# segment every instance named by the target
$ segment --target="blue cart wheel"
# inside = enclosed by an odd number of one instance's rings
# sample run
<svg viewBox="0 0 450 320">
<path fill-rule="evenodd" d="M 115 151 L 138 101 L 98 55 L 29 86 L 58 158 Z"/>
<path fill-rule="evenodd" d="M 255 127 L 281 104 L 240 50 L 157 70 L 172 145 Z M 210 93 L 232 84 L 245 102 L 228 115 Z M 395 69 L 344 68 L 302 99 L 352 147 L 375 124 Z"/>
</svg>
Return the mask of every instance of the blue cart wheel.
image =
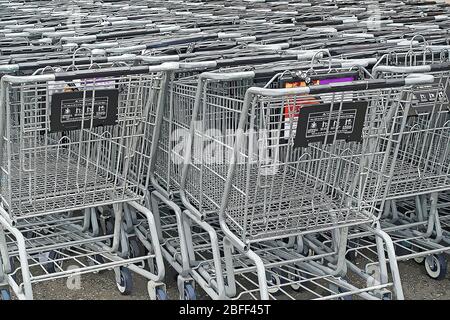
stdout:
<svg viewBox="0 0 450 320">
<path fill-rule="evenodd" d="M 425 262 L 425 268 L 427 272 L 428 275 L 433 279 L 438 280 L 442 280 L 446 277 L 447 269 L 447 258 L 446 260 L 445 254 L 434 254 L 436 255 L 431 255 L 426 257 Z"/>
<path fill-rule="evenodd" d="M 44 265 L 44 267 L 48 273 L 54 273 L 60 270 L 57 268 L 57 264 L 60 265 L 62 264 L 62 261 L 54 261 L 60 258 L 60 254 L 58 252 L 51 250 L 48 254 L 48 258 L 49 262 Z"/>
<path fill-rule="evenodd" d="M 353 300 L 352 295 L 345 295 L 347 296 L 343 296 L 338 299 L 340 300 Z M 347 290 L 343 288 L 340 288 L 338 289 L 339 293 L 344 293 L 348 292 Z"/>
<path fill-rule="evenodd" d="M 394 244 L 396 256 L 402 256 L 407 255 L 413 253 L 412 249 L 411 251 L 412 246 L 411 243 L 409 243 L 405 241 L 401 241 L 399 242 Z"/>
<path fill-rule="evenodd" d="M 279 274 L 279 270 L 275 269 L 271 269 L 270 272 L 266 272 L 267 283 L 268 287 L 268 292 L 275 295 L 281 293 L 280 288 L 282 284 L 282 282 L 281 278 Z"/>
<path fill-rule="evenodd" d="M 168 297 L 166 291 L 160 288 L 159 287 L 156 291 L 156 300 L 168 300 Z"/>
<path fill-rule="evenodd" d="M 129 239 L 129 254 L 130 258 L 134 258 L 144 256 L 145 254 L 145 248 L 140 242 L 135 239 Z"/>
<path fill-rule="evenodd" d="M 95 266 L 100 265 L 104 263 L 104 259 L 103 259 L 102 255 L 98 254 L 93 255 L 88 261 L 89 266 Z M 97 270 L 92 272 L 95 274 L 97 274 L 103 271 L 101 270 Z"/>
<path fill-rule="evenodd" d="M 191 284 L 187 283 L 189 284 L 185 284 L 184 289 L 184 300 L 197 300 L 196 293 L 194 288 Z"/>
<path fill-rule="evenodd" d="M 132 291 L 133 287 L 132 277 L 131 273 L 129 269 L 121 266 L 120 271 L 120 282 L 116 282 L 117 287 L 119 291 L 122 295 L 130 295 Z"/>
<path fill-rule="evenodd" d="M 0 295 L 1 299 L 0 300 L 7 301 L 7 300 L 11 300 L 11 296 L 9 290 L 7 289 L 1 289 L 0 291 Z"/>
<path fill-rule="evenodd" d="M 109 235 L 110 236 L 114 234 L 114 229 L 115 225 L 114 224 L 114 220 L 111 218 L 110 218 L 105 221 L 105 229 L 104 231 L 105 235 Z M 113 241 L 113 238 L 110 238 L 105 241 L 108 246 L 111 246 Z"/>
</svg>

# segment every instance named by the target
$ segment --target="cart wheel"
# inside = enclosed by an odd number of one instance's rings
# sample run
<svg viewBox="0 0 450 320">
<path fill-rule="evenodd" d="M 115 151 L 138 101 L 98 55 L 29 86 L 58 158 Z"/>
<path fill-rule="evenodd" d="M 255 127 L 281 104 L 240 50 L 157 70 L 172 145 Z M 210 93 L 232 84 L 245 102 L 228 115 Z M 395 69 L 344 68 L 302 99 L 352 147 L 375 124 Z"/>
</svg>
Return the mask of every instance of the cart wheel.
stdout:
<svg viewBox="0 0 450 320">
<path fill-rule="evenodd" d="M 425 260 L 425 268 L 427 272 L 428 275 L 433 279 L 438 280 L 442 280 L 445 278 L 447 271 L 447 260 L 444 254 L 434 254 L 436 255 L 431 255 L 426 257 Z"/>
<path fill-rule="evenodd" d="M 144 248 L 140 242 L 135 239 L 131 238 L 130 240 L 129 238 L 129 247 L 130 253 L 129 251 L 130 258 L 134 258 L 143 256 L 145 253 Z"/>
<path fill-rule="evenodd" d="M 54 260 L 58 259 L 59 254 L 55 251 L 54 252 L 53 250 L 49 252 L 48 259 L 51 262 L 46 263 L 44 266 L 44 267 L 48 273 L 54 273 L 58 270 L 56 270 L 56 266 L 58 263 L 61 267 L 62 264 L 62 261 L 56 262 Z"/>
<path fill-rule="evenodd" d="M 113 219 L 107 219 L 105 223 L 105 235 L 113 235 L 114 233 L 114 223 Z M 111 246 L 113 240 L 111 238 L 106 240 L 106 244 L 109 246 Z"/>
<path fill-rule="evenodd" d="M 166 291 L 163 289 L 159 288 L 157 289 L 156 290 L 156 300 L 168 300 L 168 297 Z"/>
<path fill-rule="evenodd" d="M 132 291 L 133 286 L 132 277 L 131 273 L 129 269 L 124 267 L 120 267 L 120 283 L 116 281 L 116 284 L 119 291 L 122 295 L 130 295 Z"/>
<path fill-rule="evenodd" d="M 107 218 L 105 222 L 105 234 L 108 235 L 112 234 L 114 230 L 114 218 Z"/>
<path fill-rule="evenodd" d="M 280 291 L 281 279 L 277 272 L 273 270 L 270 271 L 272 272 L 266 274 L 268 285 L 269 286 L 268 291 L 269 293 L 274 294 L 278 293 Z"/>
<path fill-rule="evenodd" d="M 414 261 L 418 264 L 420 265 L 424 263 L 425 259 L 424 257 L 418 257 L 414 258 Z"/>
<path fill-rule="evenodd" d="M 407 249 L 411 248 L 411 244 L 407 242 L 403 241 L 401 241 L 397 244 L 395 244 L 395 252 L 397 256 L 402 256 L 412 253 L 410 252 L 412 251 Z"/>
<path fill-rule="evenodd" d="M 339 297 L 339 300 L 353 300 L 352 296 L 351 295 L 347 295 L 345 296 Z M 348 292 L 348 290 L 344 288 L 341 287 L 338 289 L 339 293 L 344 293 Z"/>
<path fill-rule="evenodd" d="M 140 241 L 135 238 L 130 238 L 129 241 L 129 257 L 132 258 L 141 257 L 145 256 L 147 251 L 146 249 Z M 145 260 L 140 262 L 140 267 L 145 268 L 146 268 L 146 264 Z"/>
<path fill-rule="evenodd" d="M 343 287 L 337 286 L 337 285 L 333 283 L 329 283 L 329 288 L 333 293 L 338 294 L 347 293 L 349 290 Z M 352 300 L 352 295 L 345 295 L 347 296 L 342 296 L 335 299 L 339 300 Z"/>
<path fill-rule="evenodd" d="M 314 250 L 310 249 L 305 247 L 303 251 L 303 255 L 306 257 L 309 257 L 314 255 L 315 254 Z"/>
<path fill-rule="evenodd" d="M 196 293 L 194 287 L 189 283 L 188 283 L 184 285 L 183 296 L 183 300 L 197 300 Z"/>
<path fill-rule="evenodd" d="M 300 292 L 302 288 L 303 287 L 299 284 L 295 283 L 293 284 L 290 285 L 290 286 L 292 290 L 296 292 Z"/>
<path fill-rule="evenodd" d="M 1 289 L 0 292 L 0 300 L 5 301 L 11 300 L 11 296 L 9 290 L 7 289 Z"/>
<path fill-rule="evenodd" d="M 387 291 L 387 290 L 381 294 L 381 299 L 384 300 L 393 300 L 393 296 L 391 291 Z"/>
<path fill-rule="evenodd" d="M 95 254 L 91 259 L 88 260 L 88 264 L 89 266 L 93 266 L 100 265 L 104 263 L 104 260 L 102 256 L 98 254 Z M 96 274 L 101 272 L 101 270 L 97 270 L 92 273 Z M 92 260 L 96 260 L 94 261 Z"/>
<path fill-rule="evenodd" d="M 360 242 L 349 241 L 348 244 L 348 250 L 346 254 L 346 259 L 352 262 L 353 262 L 356 260 L 357 256 L 357 250 L 359 243 Z"/>
<path fill-rule="evenodd" d="M 101 264 L 103 264 L 105 262 L 102 255 L 98 254 L 97 253 L 94 257 L 95 260 Z"/>
<path fill-rule="evenodd" d="M 296 273 L 295 275 L 290 273 L 288 273 L 287 277 L 292 281 L 298 281 L 303 280 L 301 279 L 306 277 L 299 272 L 294 272 Z M 301 284 L 299 283 L 293 283 L 291 284 L 290 285 L 291 289 L 296 292 L 300 292 L 302 289 L 303 288 Z"/>
</svg>

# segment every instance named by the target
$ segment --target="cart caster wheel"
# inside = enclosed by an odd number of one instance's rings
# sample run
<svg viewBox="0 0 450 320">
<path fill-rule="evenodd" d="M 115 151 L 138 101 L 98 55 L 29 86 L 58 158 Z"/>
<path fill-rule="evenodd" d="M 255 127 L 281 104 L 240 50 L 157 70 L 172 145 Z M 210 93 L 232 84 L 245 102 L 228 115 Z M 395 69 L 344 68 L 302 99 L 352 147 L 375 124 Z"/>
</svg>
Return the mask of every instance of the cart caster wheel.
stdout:
<svg viewBox="0 0 450 320">
<path fill-rule="evenodd" d="M 1 289 L 0 292 L 0 300 L 5 301 L 11 300 L 11 296 L 9 290 L 7 289 Z"/>
<path fill-rule="evenodd" d="M 352 296 L 351 295 L 347 295 L 345 296 L 340 297 L 337 299 L 342 300 L 347 300 L 349 301 L 353 300 Z M 348 292 L 347 290 L 343 288 L 340 288 L 338 289 L 339 293 L 344 293 Z"/>
<path fill-rule="evenodd" d="M 268 291 L 269 293 L 274 294 L 278 293 L 280 290 L 281 281 L 280 276 L 275 272 L 277 271 L 270 270 L 273 272 L 267 273 L 266 272 L 267 281 L 268 287 L 269 285 Z"/>
<path fill-rule="evenodd" d="M 105 263 L 104 262 L 104 260 L 102 256 L 98 254 L 95 254 L 90 260 L 89 258 L 88 265 L 90 266 L 94 266 Z M 93 271 L 94 274 L 97 274 L 101 272 L 102 271 L 96 270 L 98 271 Z M 91 260 L 92 259 L 94 260 Z"/>
<path fill-rule="evenodd" d="M 296 292 L 300 292 L 302 288 L 300 285 L 301 284 L 293 283 L 295 284 L 291 284 L 290 286 L 292 290 Z"/>
<path fill-rule="evenodd" d="M 304 248 L 303 253 L 304 256 L 307 257 L 314 256 L 315 253 L 314 250 L 308 248 Z"/>
<path fill-rule="evenodd" d="M 411 250 L 408 250 L 411 248 L 411 244 L 403 241 L 402 241 L 395 245 L 395 252 L 397 256 L 403 256 L 411 253 Z"/>
<path fill-rule="evenodd" d="M 97 253 L 94 257 L 95 260 L 101 264 L 105 262 L 102 255 L 98 254 Z"/>
<path fill-rule="evenodd" d="M 119 291 L 122 295 L 130 295 L 132 291 L 133 286 L 132 277 L 131 273 L 129 269 L 124 267 L 121 267 L 119 273 L 120 271 L 120 282 L 117 282 L 117 280 L 116 280 L 116 284 Z"/>
<path fill-rule="evenodd" d="M 110 218 L 111 219 L 106 220 L 105 225 L 105 230 L 106 228 L 105 233 L 106 235 L 110 235 L 113 234 L 114 230 L 114 220 Z"/>
<path fill-rule="evenodd" d="M 359 240 L 358 242 L 350 241 L 348 244 L 348 248 L 346 255 L 346 259 L 352 262 L 356 261 L 358 253 L 357 250 L 359 244 Z"/>
<path fill-rule="evenodd" d="M 56 265 L 59 264 L 60 264 L 61 267 L 62 261 L 56 262 L 54 260 L 58 259 L 59 254 L 55 251 L 50 251 L 47 259 L 51 261 L 50 262 L 45 264 L 44 267 L 48 273 L 55 273 L 57 270 Z"/>
<path fill-rule="evenodd" d="M 416 263 L 420 265 L 424 263 L 425 259 L 424 257 L 418 257 L 413 259 Z"/>
<path fill-rule="evenodd" d="M 295 275 L 290 273 L 287 276 L 290 281 L 300 281 L 305 278 L 306 278 L 302 273 L 298 272 L 296 272 Z M 291 283 L 290 286 L 293 291 L 298 292 L 302 291 L 303 287 L 304 288 L 301 283 Z"/>
<path fill-rule="evenodd" d="M 168 297 L 166 291 L 160 288 L 159 287 L 156 291 L 156 300 L 168 300 Z"/>
<path fill-rule="evenodd" d="M 343 287 L 338 286 L 337 284 L 331 283 L 330 282 L 329 288 L 331 291 L 332 292 L 336 294 L 340 294 L 347 293 L 349 290 Z M 341 296 L 336 298 L 336 300 L 353 300 L 352 295 L 348 294 L 350 295 Z"/>
<path fill-rule="evenodd" d="M 183 300 L 197 300 L 196 293 L 194 287 L 189 283 L 188 283 L 184 285 L 183 296 Z"/>
<path fill-rule="evenodd" d="M 114 233 L 114 221 L 111 219 L 107 219 L 105 223 L 105 235 L 113 235 Z M 106 244 L 111 247 L 113 239 L 111 238 L 106 240 Z"/>
<path fill-rule="evenodd" d="M 444 254 L 434 254 L 436 255 L 431 255 L 426 257 L 425 260 L 425 268 L 427 272 L 428 276 L 429 276 L 433 279 L 438 280 L 442 280 L 445 278 L 447 271 L 447 260 Z"/>
<path fill-rule="evenodd" d="M 166 289 L 165 285 L 161 283 L 156 283 L 152 281 L 148 281 L 147 284 L 147 290 L 150 300 L 154 301 L 157 300 L 169 300 Z"/>
<path fill-rule="evenodd" d="M 129 242 L 129 252 L 130 258 L 134 258 L 144 256 L 145 254 L 145 252 L 143 246 L 135 239 L 130 239 Z"/>
<path fill-rule="evenodd" d="M 384 291 L 383 293 L 382 291 L 381 298 L 382 300 L 386 300 L 390 301 L 393 300 L 392 292 L 388 291 Z"/>
</svg>

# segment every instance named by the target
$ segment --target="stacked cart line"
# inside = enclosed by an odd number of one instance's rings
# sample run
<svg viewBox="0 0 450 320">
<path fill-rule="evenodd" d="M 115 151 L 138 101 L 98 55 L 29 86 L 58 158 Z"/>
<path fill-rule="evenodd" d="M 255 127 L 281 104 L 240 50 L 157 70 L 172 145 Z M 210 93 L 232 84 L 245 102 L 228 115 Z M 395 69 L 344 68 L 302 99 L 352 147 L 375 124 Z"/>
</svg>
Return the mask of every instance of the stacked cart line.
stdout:
<svg viewBox="0 0 450 320">
<path fill-rule="evenodd" d="M 53 1 L 0 1 L 0 287 L 2 299 L 33 299 L 34 286 L 41 282 L 113 269 L 118 290 L 125 296 L 133 293 L 133 272 L 145 278 L 150 299 L 198 299 L 200 290 L 212 299 L 405 299 L 398 262 L 415 259 L 435 282 L 446 278 L 447 256 L 450 251 L 450 22 L 450 4 L 428 1 L 218 1 Z M 166 267 L 176 270 L 178 297 L 168 297 Z"/>
</svg>

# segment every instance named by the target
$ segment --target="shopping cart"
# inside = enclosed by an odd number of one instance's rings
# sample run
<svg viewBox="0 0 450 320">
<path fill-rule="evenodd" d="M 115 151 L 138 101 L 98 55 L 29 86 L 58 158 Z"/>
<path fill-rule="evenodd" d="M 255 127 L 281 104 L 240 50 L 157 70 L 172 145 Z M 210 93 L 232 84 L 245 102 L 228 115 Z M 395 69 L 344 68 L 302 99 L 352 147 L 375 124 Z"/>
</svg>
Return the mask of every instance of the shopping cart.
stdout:
<svg viewBox="0 0 450 320">
<path fill-rule="evenodd" d="M 288 165 L 281 160 L 283 152 L 276 148 L 279 138 L 282 142 L 285 132 L 275 132 L 281 129 L 281 123 L 272 123 L 274 129 L 265 128 L 267 137 L 260 138 L 249 135 L 245 137 L 247 144 L 243 152 L 251 152 L 255 154 L 239 154 L 240 164 L 228 165 L 229 158 L 223 156 L 234 150 L 232 161 L 237 161 L 236 149 L 231 149 L 235 136 L 220 135 L 216 138 L 204 133 L 216 126 L 222 129 L 236 130 L 239 116 L 243 110 L 243 95 L 249 82 L 256 75 L 252 72 L 232 74 L 207 74 L 200 77 L 197 88 L 191 127 L 189 144 L 184 155 L 188 160 L 184 166 L 181 193 L 183 202 L 191 213 L 187 213 L 190 217 L 196 216 L 199 223 L 221 208 L 221 227 L 226 234 L 248 259 L 258 260 L 255 264 L 261 263 L 249 249 L 252 244 L 287 237 L 296 234 L 317 232 L 349 225 L 365 224 L 375 219 L 373 213 L 377 210 L 372 200 L 377 198 L 377 188 L 372 186 L 373 191 L 364 193 L 365 197 L 370 194 L 374 197 L 360 215 L 347 208 L 344 214 L 337 212 L 327 218 L 320 215 L 320 207 L 316 208 L 318 201 L 311 199 L 316 206 L 310 216 L 304 216 L 293 208 L 300 207 L 301 199 L 295 199 L 296 194 L 302 195 L 315 194 L 297 190 L 302 184 L 287 183 L 285 187 L 283 180 L 274 182 L 277 175 L 271 174 L 277 168 L 277 172 L 284 172 L 281 176 L 288 175 Z M 216 149 L 224 148 L 220 156 L 225 159 L 225 164 L 217 165 L 210 161 L 205 153 L 191 148 L 195 139 L 211 141 Z M 264 144 L 263 150 L 276 158 L 263 159 L 270 163 L 258 168 L 262 160 L 258 158 L 258 144 L 254 145 L 256 141 Z M 311 164 L 315 174 L 323 174 L 318 180 L 326 178 L 335 183 L 339 180 L 336 176 Z M 264 276 L 264 266 L 258 265 L 259 284 L 263 297 L 267 297 L 267 283 L 261 280 Z M 249 119 L 257 119 L 257 124 L 252 123 L 246 128 L 253 128 L 258 125 L 268 125 L 270 121 L 256 113 L 248 115 Z M 269 193 L 259 192 L 248 194 L 255 184 L 265 186 Z M 367 179 L 376 183 L 377 179 L 389 179 L 389 175 L 378 172 L 377 178 Z M 265 111 L 266 115 L 278 121 L 280 117 L 269 109 Z M 227 213 L 224 209 L 226 198 L 222 199 L 223 194 L 228 196 L 231 203 Z M 274 211 L 274 218 L 270 219 L 264 210 L 273 211 L 273 207 L 282 212 Z M 283 101 L 275 105 L 279 111 L 288 100 L 287 96 Z M 231 169 L 237 170 L 238 178 L 230 179 Z M 308 101 L 309 97 L 304 98 L 292 97 L 293 101 Z M 356 184 L 348 183 L 347 188 L 356 188 Z M 287 90 L 272 91 L 286 94 L 291 91 Z M 323 209 L 324 215 L 329 213 L 329 204 L 327 210 Z M 276 184 L 280 190 L 271 189 Z M 292 134 L 288 141 L 293 144 Z M 272 196 L 275 203 L 269 203 Z M 243 127 L 244 116 L 240 120 Z M 227 261 L 234 259 L 228 255 Z M 195 127 L 195 123 L 204 126 Z M 260 93 L 267 93 L 262 88 Z M 306 180 L 309 175 L 304 173 Z M 264 101 L 268 106 L 270 101 Z M 321 221 L 313 227 L 316 221 Z M 239 186 L 240 181 L 245 185 Z M 303 207 L 308 210 L 307 204 Z M 321 216 L 314 219 L 315 215 Z M 235 273 L 231 271 L 228 275 Z"/>
<path fill-rule="evenodd" d="M 447 268 L 446 254 L 448 247 L 444 240 L 439 210 L 445 211 L 445 205 L 437 205 L 439 194 L 448 190 L 448 110 L 447 92 L 448 88 L 448 46 L 429 46 L 425 43 L 424 48 L 417 48 L 404 52 L 391 52 L 382 57 L 373 69 L 374 76 L 391 79 L 401 79 L 412 73 L 427 73 L 435 75 L 435 83 L 431 86 L 415 92 L 412 109 L 403 132 L 403 141 L 400 146 L 400 151 L 396 158 L 396 166 L 381 220 L 381 228 L 391 236 L 396 248 L 397 257 L 399 261 L 413 259 L 420 263 L 426 261 L 425 266 L 428 274 L 435 279 L 444 279 Z M 379 274 L 376 258 L 377 250 L 374 238 L 367 231 L 353 230 L 349 236 L 349 244 L 347 258 L 351 261 L 365 262 L 367 272 Z M 326 235 L 321 244 L 331 245 L 330 237 Z M 352 268 L 356 267 L 349 263 Z"/>
<path fill-rule="evenodd" d="M 162 93 L 162 97 L 166 95 L 168 100 L 161 104 L 160 110 L 157 114 L 151 154 L 151 164 L 149 173 L 152 184 L 155 189 L 152 193 L 152 210 L 157 217 L 156 221 L 162 221 L 159 227 L 160 233 L 160 240 L 163 245 L 163 252 L 168 262 L 180 273 L 179 282 L 186 282 L 190 269 L 188 252 L 190 245 L 186 249 L 184 224 L 181 211 L 182 205 L 178 193 L 180 187 L 182 156 L 172 152 L 180 142 L 179 139 L 183 139 L 188 131 L 192 111 L 190 107 L 182 110 L 178 109 L 179 102 L 185 102 L 184 107 L 190 98 L 188 94 L 193 95 L 196 87 L 188 85 L 182 87 L 183 79 L 190 79 L 203 70 L 218 67 L 229 67 L 241 63 L 265 63 L 285 61 L 286 65 L 292 65 L 293 61 L 305 57 L 306 51 L 301 55 L 287 55 L 279 57 L 274 55 L 256 55 L 247 57 L 243 56 L 237 58 L 214 61 L 203 61 L 195 63 L 190 62 L 182 65 L 186 66 L 191 65 L 197 67 L 189 69 L 185 67 L 175 71 L 166 89 L 169 94 Z M 173 93 L 174 84 L 176 81 L 178 90 L 183 90 L 184 93 Z M 313 55 L 318 53 L 313 51 Z M 198 68 L 203 65 L 203 69 Z"/>
<path fill-rule="evenodd" d="M 149 67 L 131 67 L 96 70 L 86 70 L 21 77 L 13 76 L 2 76 L 1 112 L 3 120 L 0 128 L 3 136 L 2 151 L 2 213 L 0 220 L 2 225 L 1 248 L 6 278 L 17 296 L 29 299 L 33 297 L 31 285 L 36 282 L 102 270 L 115 267 L 119 289 L 125 293 L 130 291 L 131 276 L 127 268 L 148 278 L 160 296 L 164 296 L 164 285 L 160 282 L 164 276 L 164 268 L 152 213 L 142 205 L 148 188 L 142 183 L 148 157 L 143 150 L 147 129 L 146 123 L 151 106 L 155 104 L 152 90 L 159 82 L 166 66 L 153 69 Z M 122 236 L 120 230 L 125 212 L 131 210 L 146 219 L 150 241 L 146 242 L 153 250 L 148 254 L 131 258 L 118 251 Z M 85 219 L 91 216 L 89 210 L 112 205 L 115 222 L 112 235 L 100 234 L 96 223 Z M 137 265 L 144 260 L 150 260 L 157 266 L 155 274 Z M 61 269 L 62 262 L 75 262 L 76 267 L 72 270 Z M 47 259 L 37 259 L 36 254 L 49 253 Z M 80 210 L 88 211 L 84 216 L 76 213 Z M 45 271 L 40 276 L 39 269 Z"/>
<path fill-rule="evenodd" d="M 388 57 L 396 57 L 390 61 L 387 56 L 373 70 L 374 76 L 392 79 L 401 78 L 408 74 L 420 72 L 431 74 L 435 77 L 435 82 L 431 87 L 416 91 L 413 100 L 413 108 L 407 120 L 403 133 L 403 141 L 396 162 L 396 168 L 394 172 L 381 222 L 383 230 L 387 232 L 393 238 L 396 248 L 398 260 L 406 260 L 413 259 L 419 262 L 425 261 L 425 266 L 428 274 L 435 279 L 441 279 L 445 278 L 447 267 L 447 260 L 446 255 L 449 251 L 448 243 L 444 241 L 440 210 L 445 211 L 445 206 L 438 206 L 439 193 L 447 193 L 449 186 L 449 170 L 450 166 L 449 149 L 450 119 L 448 115 L 448 93 L 449 83 L 448 62 L 431 64 L 437 57 L 446 61 L 445 50 L 438 51 L 427 48 L 426 50 L 392 55 Z M 370 252 L 374 250 L 373 239 L 367 238 L 367 233 L 356 232 L 351 241 L 349 256 L 354 258 L 360 254 L 369 261 Z M 388 64 L 395 61 L 394 66 Z"/>
</svg>

